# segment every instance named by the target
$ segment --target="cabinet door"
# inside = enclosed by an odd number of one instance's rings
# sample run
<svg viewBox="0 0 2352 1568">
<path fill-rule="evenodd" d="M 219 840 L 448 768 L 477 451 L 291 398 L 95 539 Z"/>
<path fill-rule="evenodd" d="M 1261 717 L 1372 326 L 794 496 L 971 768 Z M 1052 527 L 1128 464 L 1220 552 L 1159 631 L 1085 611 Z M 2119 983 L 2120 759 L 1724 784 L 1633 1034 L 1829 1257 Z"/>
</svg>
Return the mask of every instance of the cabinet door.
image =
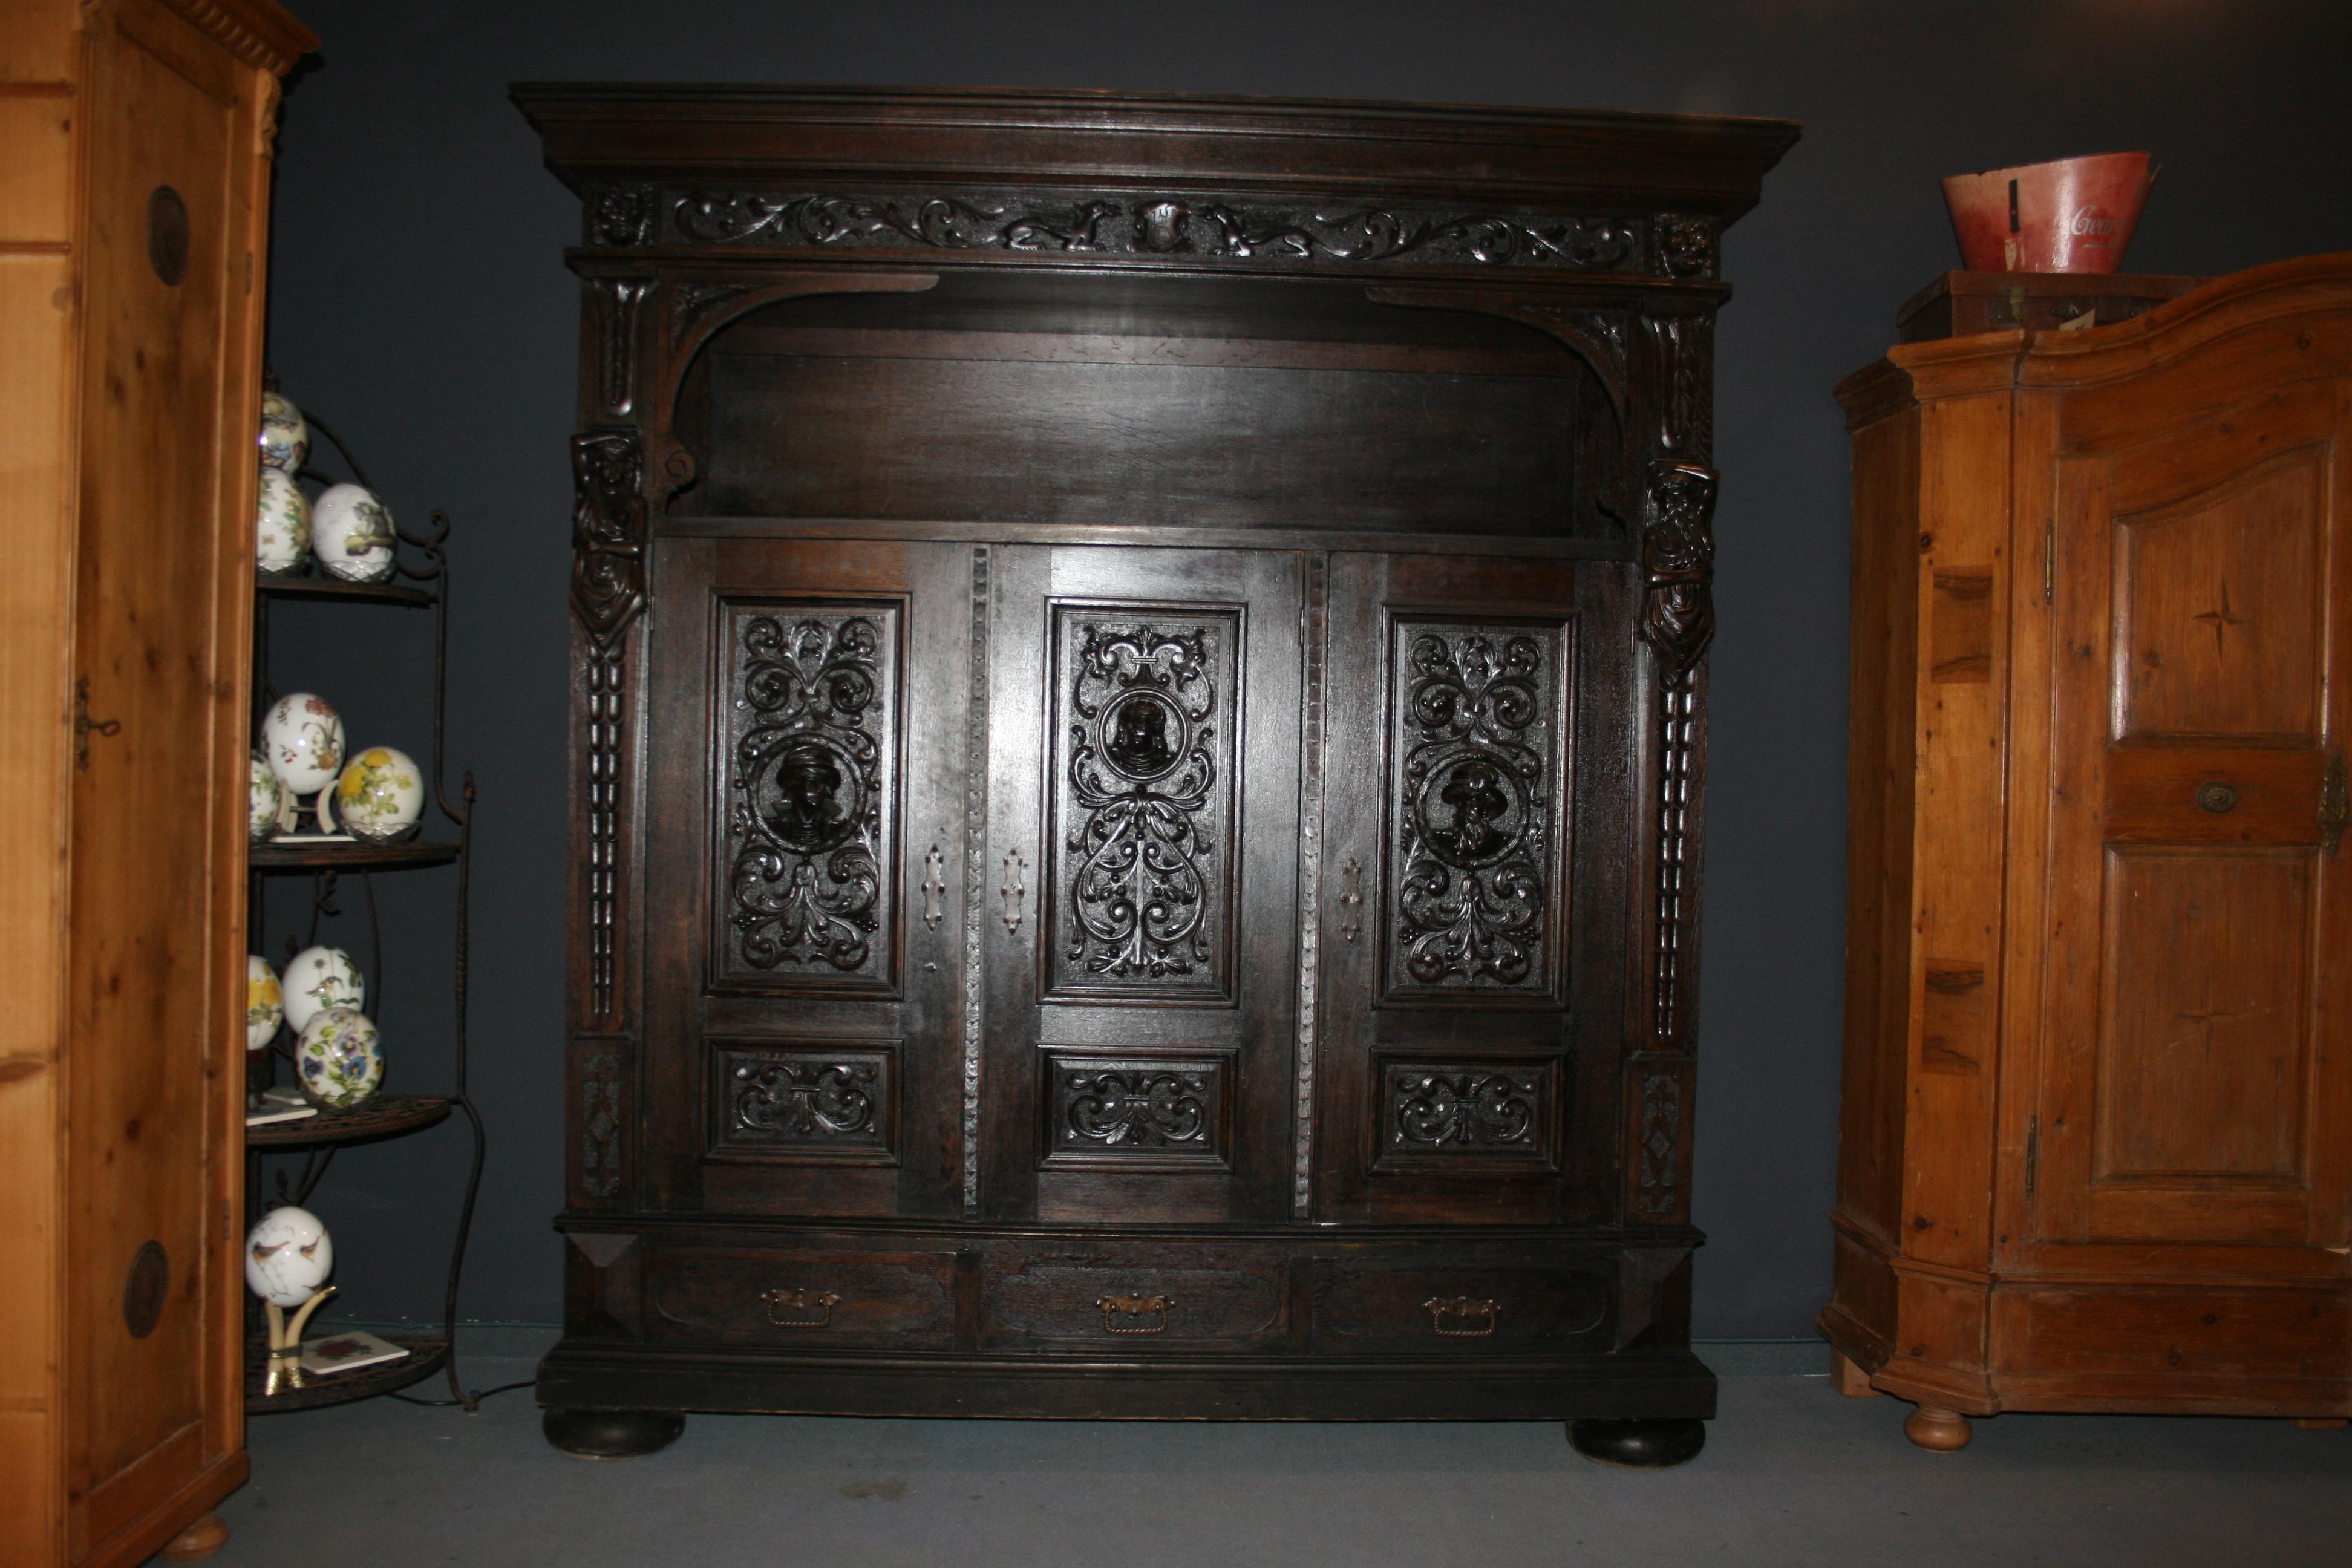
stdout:
<svg viewBox="0 0 2352 1568">
<path fill-rule="evenodd" d="M 1627 688 L 1633 647 L 1622 565 L 1552 560 L 1339 553 L 1331 561 L 1325 826 L 1321 863 L 1316 1215 L 1323 1219 L 1545 1223 L 1603 1212 L 1623 1029 L 1631 826 L 1629 763 L 1639 709 Z"/>
<path fill-rule="evenodd" d="M 655 1208 L 825 1215 L 946 1215 L 957 1209 L 959 966 L 971 552 L 957 546 L 819 541 L 680 539 L 657 543 L 647 701 L 646 1094 L 646 1205 Z"/>
<path fill-rule="evenodd" d="M 2347 420 L 2338 385 L 2318 382 L 2168 429 L 2152 416 L 2122 426 L 2121 448 L 2062 458 L 2057 468 L 2056 663 L 2048 1028 L 2030 1164 L 2036 1233 L 2044 1242 L 2118 1243 L 2110 1265 L 2126 1270 L 2181 1267 L 2152 1243 L 2343 1246 L 2352 1110 L 2352 972 L 2343 830 L 2348 562 L 2336 456 Z M 2185 371 L 2147 376 L 2132 393 L 2160 411 Z"/>
<path fill-rule="evenodd" d="M 971 936 L 985 1020 L 978 1196 L 982 1212 L 1004 1217 L 1161 1222 L 1276 1217 L 1286 1211 L 1297 936 L 1301 558 L 1291 553 L 1022 547 L 995 549 L 987 568 L 993 612 L 989 626 L 984 912 Z"/>
</svg>

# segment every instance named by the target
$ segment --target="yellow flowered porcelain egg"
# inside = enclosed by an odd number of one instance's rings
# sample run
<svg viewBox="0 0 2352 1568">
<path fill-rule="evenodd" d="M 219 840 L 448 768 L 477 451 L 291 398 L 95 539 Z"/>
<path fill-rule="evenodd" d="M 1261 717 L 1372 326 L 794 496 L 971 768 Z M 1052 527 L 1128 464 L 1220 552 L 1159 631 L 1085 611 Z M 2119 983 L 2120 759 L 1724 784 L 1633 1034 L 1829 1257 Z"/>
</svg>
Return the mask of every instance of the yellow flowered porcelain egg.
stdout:
<svg viewBox="0 0 2352 1568">
<path fill-rule="evenodd" d="M 313 1215 L 302 1208 L 288 1205 L 269 1211 L 248 1232 L 245 1258 L 245 1277 L 250 1289 L 264 1300 L 284 1309 L 299 1308 L 323 1286 L 333 1269 L 333 1247 L 325 1226 Z"/>
<path fill-rule="evenodd" d="M 310 439 L 307 423 L 298 408 L 288 399 L 276 392 L 265 392 L 262 395 L 259 438 L 260 462 L 265 468 L 281 473 L 290 479 L 300 469 L 309 454 Z"/>
<path fill-rule="evenodd" d="M 249 1052 L 268 1049 L 280 1026 L 284 1011 L 281 987 L 277 974 L 264 958 L 248 954 L 247 1047 Z"/>
<path fill-rule="evenodd" d="M 341 949 L 320 945 L 303 950 L 289 962 L 281 984 L 285 1022 L 299 1037 L 318 1012 L 333 1007 L 364 1008 L 366 987 L 352 958 Z"/>
<path fill-rule="evenodd" d="M 256 527 L 257 568 L 264 574 L 278 576 L 299 574 L 312 544 L 310 503 L 289 473 L 267 468 L 262 470 L 257 492 Z"/>
<path fill-rule="evenodd" d="M 311 506 L 311 548 L 323 569 L 331 575 L 348 581 L 372 583 L 386 580 L 394 574 L 396 540 L 390 511 L 374 493 L 356 484 L 339 483 L 323 491 Z"/>
<path fill-rule="evenodd" d="M 256 752 L 250 754 L 248 808 L 248 837 L 256 842 L 268 840 L 276 831 L 284 791 L 262 752 Z"/>
<path fill-rule="evenodd" d="M 342 772 L 336 791 L 335 812 L 345 830 L 357 838 L 375 843 L 396 843 L 414 835 L 423 814 L 425 798 L 421 772 L 407 754 L 394 748 L 378 746 L 356 752 Z"/>
<path fill-rule="evenodd" d="M 305 1099 L 325 1110 L 354 1110 L 373 1097 L 380 1087 L 384 1070 L 379 1034 L 372 1021 L 353 1007 L 334 1006 L 315 1013 L 302 1031 L 295 1054 L 297 1080 Z"/>
<path fill-rule="evenodd" d="M 309 795 L 327 786 L 340 773 L 344 759 L 344 730 L 339 715 L 323 699 L 308 692 L 295 692 L 280 698 L 271 708 L 263 724 L 263 750 L 280 785 L 297 795 Z"/>
</svg>

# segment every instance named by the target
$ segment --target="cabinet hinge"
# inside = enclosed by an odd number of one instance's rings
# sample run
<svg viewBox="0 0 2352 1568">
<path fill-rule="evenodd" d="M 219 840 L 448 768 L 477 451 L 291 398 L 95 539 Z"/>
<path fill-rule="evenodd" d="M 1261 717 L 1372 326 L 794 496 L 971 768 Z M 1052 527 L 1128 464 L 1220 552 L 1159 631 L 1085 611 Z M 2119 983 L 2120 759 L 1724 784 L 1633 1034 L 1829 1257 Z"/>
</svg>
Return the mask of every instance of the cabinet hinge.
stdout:
<svg viewBox="0 0 2352 1568">
<path fill-rule="evenodd" d="M 2025 1156 L 2025 1205 L 2030 1207 L 2034 1203 L 2038 1178 L 2038 1117 L 2030 1118 Z"/>
<path fill-rule="evenodd" d="M 2043 603 L 2047 605 L 2054 603 L 2054 520 L 2045 523 L 2044 554 L 2042 581 Z"/>
<path fill-rule="evenodd" d="M 221 1235 L 220 1239 L 225 1242 L 228 1241 L 233 1234 L 233 1200 L 224 1197 L 220 1203 Z"/>
</svg>

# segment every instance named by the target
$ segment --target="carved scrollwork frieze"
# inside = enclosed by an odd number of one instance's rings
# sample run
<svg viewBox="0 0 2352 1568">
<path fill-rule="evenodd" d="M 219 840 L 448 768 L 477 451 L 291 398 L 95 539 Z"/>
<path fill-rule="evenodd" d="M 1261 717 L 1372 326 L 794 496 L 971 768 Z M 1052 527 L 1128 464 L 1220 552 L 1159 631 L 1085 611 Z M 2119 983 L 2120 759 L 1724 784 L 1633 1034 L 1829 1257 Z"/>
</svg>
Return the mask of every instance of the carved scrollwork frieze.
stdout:
<svg viewBox="0 0 2352 1568">
<path fill-rule="evenodd" d="M 858 247 L 878 247 L 1204 258 L 1307 264 L 1401 262 L 1461 266 L 1549 268 L 1588 271 L 1628 270 L 1643 251 L 1643 220 L 1607 216 L 1444 212 L 1407 206 L 1285 204 L 1249 200 L 1076 193 L 1043 196 L 971 194 L 917 195 L 693 190 L 674 196 L 666 209 L 678 238 L 688 243 Z"/>
<path fill-rule="evenodd" d="M 889 1046 L 857 1048 L 729 1044 L 719 1047 L 712 1068 L 711 1149 L 720 1158 L 782 1159 L 792 1163 L 873 1163 L 894 1157 L 895 1050 Z"/>
<path fill-rule="evenodd" d="M 1144 1059 L 1056 1055 L 1048 1056 L 1046 1164 L 1118 1165 L 1131 1168 L 1225 1163 L 1229 1097 L 1228 1059 L 1222 1056 L 1200 1059 Z"/>
<path fill-rule="evenodd" d="M 1504 1163 L 1549 1166 L 1553 1162 L 1555 1068 L 1553 1063 L 1474 1064 L 1388 1061 L 1381 1067 L 1381 1164 L 1453 1163 L 1489 1164 Z"/>
</svg>

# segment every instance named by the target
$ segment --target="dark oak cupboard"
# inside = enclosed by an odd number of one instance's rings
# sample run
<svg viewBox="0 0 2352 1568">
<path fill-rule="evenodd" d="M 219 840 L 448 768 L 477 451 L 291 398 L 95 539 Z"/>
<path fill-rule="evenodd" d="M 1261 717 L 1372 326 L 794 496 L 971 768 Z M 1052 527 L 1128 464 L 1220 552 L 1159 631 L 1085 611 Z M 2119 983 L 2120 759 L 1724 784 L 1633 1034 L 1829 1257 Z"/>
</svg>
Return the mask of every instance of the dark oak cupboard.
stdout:
<svg viewBox="0 0 2352 1568">
<path fill-rule="evenodd" d="M 515 93 L 584 211 L 575 552 L 566 1333 L 539 1374 L 552 1441 L 579 1452 L 635 1453 L 668 1440 L 683 1410 L 1102 1417 L 1570 1418 L 1586 1452 L 1653 1464 L 1695 1453 L 1716 1391 L 1687 1343 L 1697 867 L 1712 547 L 1711 350 L 1719 238 L 1797 132 L 1780 121 L 1067 93 L 537 86 Z"/>
</svg>

